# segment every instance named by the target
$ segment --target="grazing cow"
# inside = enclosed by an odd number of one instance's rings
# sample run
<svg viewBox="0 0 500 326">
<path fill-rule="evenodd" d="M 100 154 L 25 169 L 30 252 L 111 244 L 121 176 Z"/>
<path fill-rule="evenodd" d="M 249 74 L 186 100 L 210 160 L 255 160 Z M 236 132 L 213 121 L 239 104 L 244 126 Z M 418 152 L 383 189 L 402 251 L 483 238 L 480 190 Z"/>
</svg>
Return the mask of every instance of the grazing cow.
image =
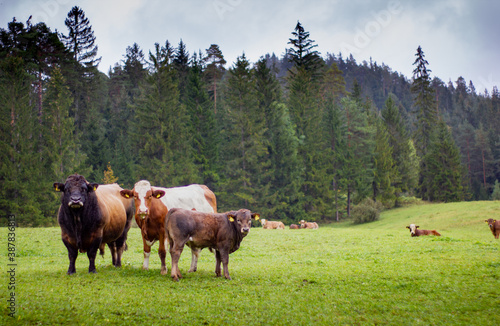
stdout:
<svg viewBox="0 0 500 326">
<path fill-rule="evenodd" d="M 420 236 L 425 235 L 431 235 L 440 236 L 442 235 L 435 230 L 422 230 L 418 229 L 419 227 L 414 224 L 410 224 L 410 225 L 405 228 L 407 228 L 409 229 L 412 237 Z"/>
<path fill-rule="evenodd" d="M 122 190 L 121 195 L 126 198 L 134 198 L 136 210 L 135 217 L 137 224 L 140 228 L 143 241 L 144 255 L 143 269 L 149 269 L 149 259 L 152 245 L 159 239 L 159 247 L 158 252 L 161 262 L 161 274 L 166 274 L 167 270 L 165 262 L 166 252 L 165 241 L 165 218 L 169 210 L 173 208 L 182 208 L 204 212 L 217 212 L 215 194 L 207 187 L 203 185 L 192 185 L 181 187 L 170 188 L 152 187 L 149 181 L 142 180 L 137 182 L 132 190 Z M 192 259 L 190 272 L 196 271 L 197 267 L 197 262 L 200 250 L 192 250 Z"/>
<path fill-rule="evenodd" d="M 489 225 L 491 231 L 495 238 L 495 239 L 499 239 L 500 235 L 500 220 L 495 220 L 490 218 L 490 219 L 484 221 Z"/>
<path fill-rule="evenodd" d="M 265 219 L 261 219 L 260 221 L 262 225 L 263 229 L 285 229 L 285 224 L 280 221 L 269 221 Z"/>
<path fill-rule="evenodd" d="M 62 240 L 67 249 L 70 263 L 67 274 L 72 274 L 76 272 L 75 263 L 79 250 L 82 254 L 86 252 L 89 259 L 89 272 L 96 273 L 95 260 L 98 248 L 102 256 L 104 252 L 104 247 L 107 243 L 112 256 L 112 264 L 117 267 L 121 267 L 121 255 L 127 248 L 126 241 L 133 214 L 132 200 L 128 200 L 120 196 L 121 187 L 116 184 L 106 185 L 99 185 L 95 183 L 89 183 L 83 176 L 75 174 L 68 177 L 64 183 L 54 183 L 53 186 L 55 190 L 63 193 L 58 213 L 58 221 L 62 234 Z"/>
<path fill-rule="evenodd" d="M 299 226 L 296 224 L 292 224 L 288 227 L 291 229 L 299 229 Z"/>
<path fill-rule="evenodd" d="M 307 222 L 304 220 L 302 220 L 298 223 L 300 223 L 300 228 L 303 229 L 318 229 L 319 227 L 317 223 L 315 222 Z"/>
<path fill-rule="evenodd" d="M 229 254 L 237 250 L 245 236 L 249 233 L 251 226 L 251 219 L 258 220 L 260 215 L 245 209 L 241 209 L 237 211 L 232 211 L 224 213 L 206 213 L 183 209 L 174 208 L 169 211 L 166 218 L 166 234 L 170 248 L 170 253 L 172 261 L 171 266 L 171 276 L 175 282 L 182 277 L 178 265 L 179 258 L 185 244 L 193 250 L 200 250 L 207 247 L 215 251 L 216 261 L 215 273 L 217 277 L 221 276 L 221 270 L 220 265 L 222 261 L 224 275 L 226 279 L 231 279 L 228 269 Z"/>
</svg>

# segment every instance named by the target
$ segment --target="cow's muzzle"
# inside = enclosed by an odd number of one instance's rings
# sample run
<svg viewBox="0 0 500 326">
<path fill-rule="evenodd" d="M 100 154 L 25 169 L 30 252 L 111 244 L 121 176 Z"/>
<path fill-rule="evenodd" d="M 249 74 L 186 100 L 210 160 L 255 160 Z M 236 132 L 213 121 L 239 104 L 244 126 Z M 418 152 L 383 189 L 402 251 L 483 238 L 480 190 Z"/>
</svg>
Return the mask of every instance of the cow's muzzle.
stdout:
<svg viewBox="0 0 500 326">
<path fill-rule="evenodd" d="M 68 206 L 73 209 L 77 209 L 83 207 L 83 202 L 80 200 L 72 200 L 68 202 Z"/>
<path fill-rule="evenodd" d="M 242 228 L 241 232 L 245 235 L 249 233 L 250 229 L 251 228 Z"/>
</svg>

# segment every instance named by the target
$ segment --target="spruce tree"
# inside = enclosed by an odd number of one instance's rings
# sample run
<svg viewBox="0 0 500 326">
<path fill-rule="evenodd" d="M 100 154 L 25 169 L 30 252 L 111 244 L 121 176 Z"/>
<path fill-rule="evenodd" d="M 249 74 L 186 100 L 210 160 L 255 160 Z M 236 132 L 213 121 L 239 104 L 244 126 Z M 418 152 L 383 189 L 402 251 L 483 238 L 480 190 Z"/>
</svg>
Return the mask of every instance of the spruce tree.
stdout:
<svg viewBox="0 0 500 326">
<path fill-rule="evenodd" d="M 207 81 L 207 85 L 209 86 L 209 92 L 213 100 L 214 113 L 217 114 L 217 86 L 223 75 L 225 71 L 224 65 L 226 64 L 226 60 L 225 60 L 221 50 L 217 44 L 212 44 L 206 51 L 206 55 L 203 59 L 206 66 L 205 73 Z"/>
</svg>

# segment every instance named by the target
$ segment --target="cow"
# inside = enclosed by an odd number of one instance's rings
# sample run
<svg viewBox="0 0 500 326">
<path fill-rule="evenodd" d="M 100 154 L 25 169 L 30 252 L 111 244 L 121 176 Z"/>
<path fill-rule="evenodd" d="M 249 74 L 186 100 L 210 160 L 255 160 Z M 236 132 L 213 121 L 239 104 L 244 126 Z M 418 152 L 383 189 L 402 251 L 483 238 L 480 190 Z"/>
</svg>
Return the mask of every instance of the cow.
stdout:
<svg viewBox="0 0 500 326">
<path fill-rule="evenodd" d="M 175 207 L 210 213 L 217 211 L 215 194 L 207 186 L 197 184 L 181 187 L 168 188 L 156 187 L 152 187 L 149 181 L 145 180 L 141 180 L 135 184 L 132 190 L 125 189 L 120 192 L 124 198 L 134 198 L 135 205 L 136 209 L 135 214 L 135 220 L 141 231 L 143 242 L 144 256 L 143 269 L 149 270 L 149 259 L 152 245 L 159 240 L 159 247 L 158 252 L 161 262 L 161 275 L 167 274 L 167 270 L 165 262 L 166 252 L 165 241 L 165 218 L 169 210 Z M 197 262 L 200 250 L 192 250 L 192 259 L 190 272 L 194 272 L 197 268 Z"/>
<path fill-rule="evenodd" d="M 296 224 L 292 224 L 288 227 L 291 229 L 299 229 L 299 226 Z"/>
<path fill-rule="evenodd" d="M 496 238 L 494 239 L 499 239 L 500 235 L 500 220 L 495 220 L 490 218 L 484 221 L 489 225 L 490 231 L 491 229 L 493 236 Z"/>
<path fill-rule="evenodd" d="M 442 235 L 435 230 L 423 230 L 417 229 L 420 227 L 413 224 L 408 225 L 410 226 L 406 226 L 410 231 L 412 237 L 415 237 L 425 235 L 431 235 L 440 236 Z"/>
<path fill-rule="evenodd" d="M 299 222 L 301 230 L 302 229 L 318 229 L 319 227 L 317 223 L 315 222 L 307 222 L 304 220 L 302 220 Z"/>
<path fill-rule="evenodd" d="M 224 275 L 226 279 L 231 280 L 228 270 L 229 255 L 238 249 L 244 237 L 249 233 L 251 226 L 251 220 L 259 220 L 259 214 L 253 213 L 247 209 L 241 209 L 237 211 L 232 211 L 224 213 L 207 213 L 177 208 L 169 210 L 167 215 L 165 224 L 166 228 L 166 236 L 170 246 L 171 264 L 171 276 L 174 281 L 178 281 L 182 277 L 178 265 L 179 259 L 185 244 L 193 250 L 200 250 L 207 247 L 215 251 L 216 261 L 215 273 L 217 277 L 221 277 L 221 270 L 220 265 L 222 261 Z"/>
<path fill-rule="evenodd" d="M 263 229 L 285 229 L 285 226 L 283 222 L 279 221 L 269 221 L 265 219 L 261 219 L 260 221 L 262 225 Z"/>
<path fill-rule="evenodd" d="M 95 261 L 97 250 L 104 256 L 105 243 L 109 247 L 112 258 L 112 262 L 115 267 L 121 267 L 121 255 L 127 248 L 126 240 L 134 211 L 132 200 L 123 198 L 120 194 L 122 188 L 116 184 L 102 185 L 95 183 L 90 183 L 81 175 L 75 174 L 69 176 L 64 183 L 53 183 L 54 190 L 62 193 L 61 204 L 58 211 L 58 223 L 61 229 L 62 240 L 68 251 L 69 262 L 68 275 L 76 273 L 75 263 L 79 252 L 87 254 L 89 261 L 89 273 L 96 273 Z"/>
</svg>

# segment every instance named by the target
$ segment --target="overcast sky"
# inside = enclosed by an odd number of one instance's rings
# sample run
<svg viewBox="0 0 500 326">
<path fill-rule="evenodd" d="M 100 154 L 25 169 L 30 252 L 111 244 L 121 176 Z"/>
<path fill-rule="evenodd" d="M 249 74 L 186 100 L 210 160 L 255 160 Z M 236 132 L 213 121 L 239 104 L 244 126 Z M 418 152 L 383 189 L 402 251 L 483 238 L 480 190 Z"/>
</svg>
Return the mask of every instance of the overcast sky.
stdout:
<svg viewBox="0 0 500 326">
<path fill-rule="evenodd" d="M 468 82 L 472 80 L 478 92 L 483 93 L 486 87 L 491 94 L 492 86 L 500 86 L 500 0 L 418 0 L 414 1 L 386 0 L 275 1 L 271 0 L 186 0 L 182 1 L 164 0 L 0 0 L 0 27 L 5 29 L 13 17 L 24 23 L 33 14 L 32 23 L 43 21 L 52 29 L 67 35 L 68 31 L 64 23 L 67 14 L 75 4 L 83 9 L 93 28 L 102 59 L 99 69 L 106 73 L 114 64 L 123 60 L 126 48 L 137 42 L 145 54 L 154 49 L 154 42 L 164 46 L 166 39 L 176 47 L 182 38 L 190 53 L 207 50 L 211 44 L 218 44 L 227 62 L 227 68 L 231 67 L 238 56 L 244 53 L 250 62 L 255 62 L 265 53 L 274 53 L 280 57 L 288 46 L 288 41 L 298 20 L 318 46 L 317 50 L 323 55 L 342 52 L 345 58 L 350 52 L 358 62 L 373 60 L 379 64 L 383 63 L 410 78 L 417 47 L 421 45 L 428 61 L 432 77 L 437 76 L 446 83 L 450 80 L 454 83 L 461 75 Z"/>
</svg>

